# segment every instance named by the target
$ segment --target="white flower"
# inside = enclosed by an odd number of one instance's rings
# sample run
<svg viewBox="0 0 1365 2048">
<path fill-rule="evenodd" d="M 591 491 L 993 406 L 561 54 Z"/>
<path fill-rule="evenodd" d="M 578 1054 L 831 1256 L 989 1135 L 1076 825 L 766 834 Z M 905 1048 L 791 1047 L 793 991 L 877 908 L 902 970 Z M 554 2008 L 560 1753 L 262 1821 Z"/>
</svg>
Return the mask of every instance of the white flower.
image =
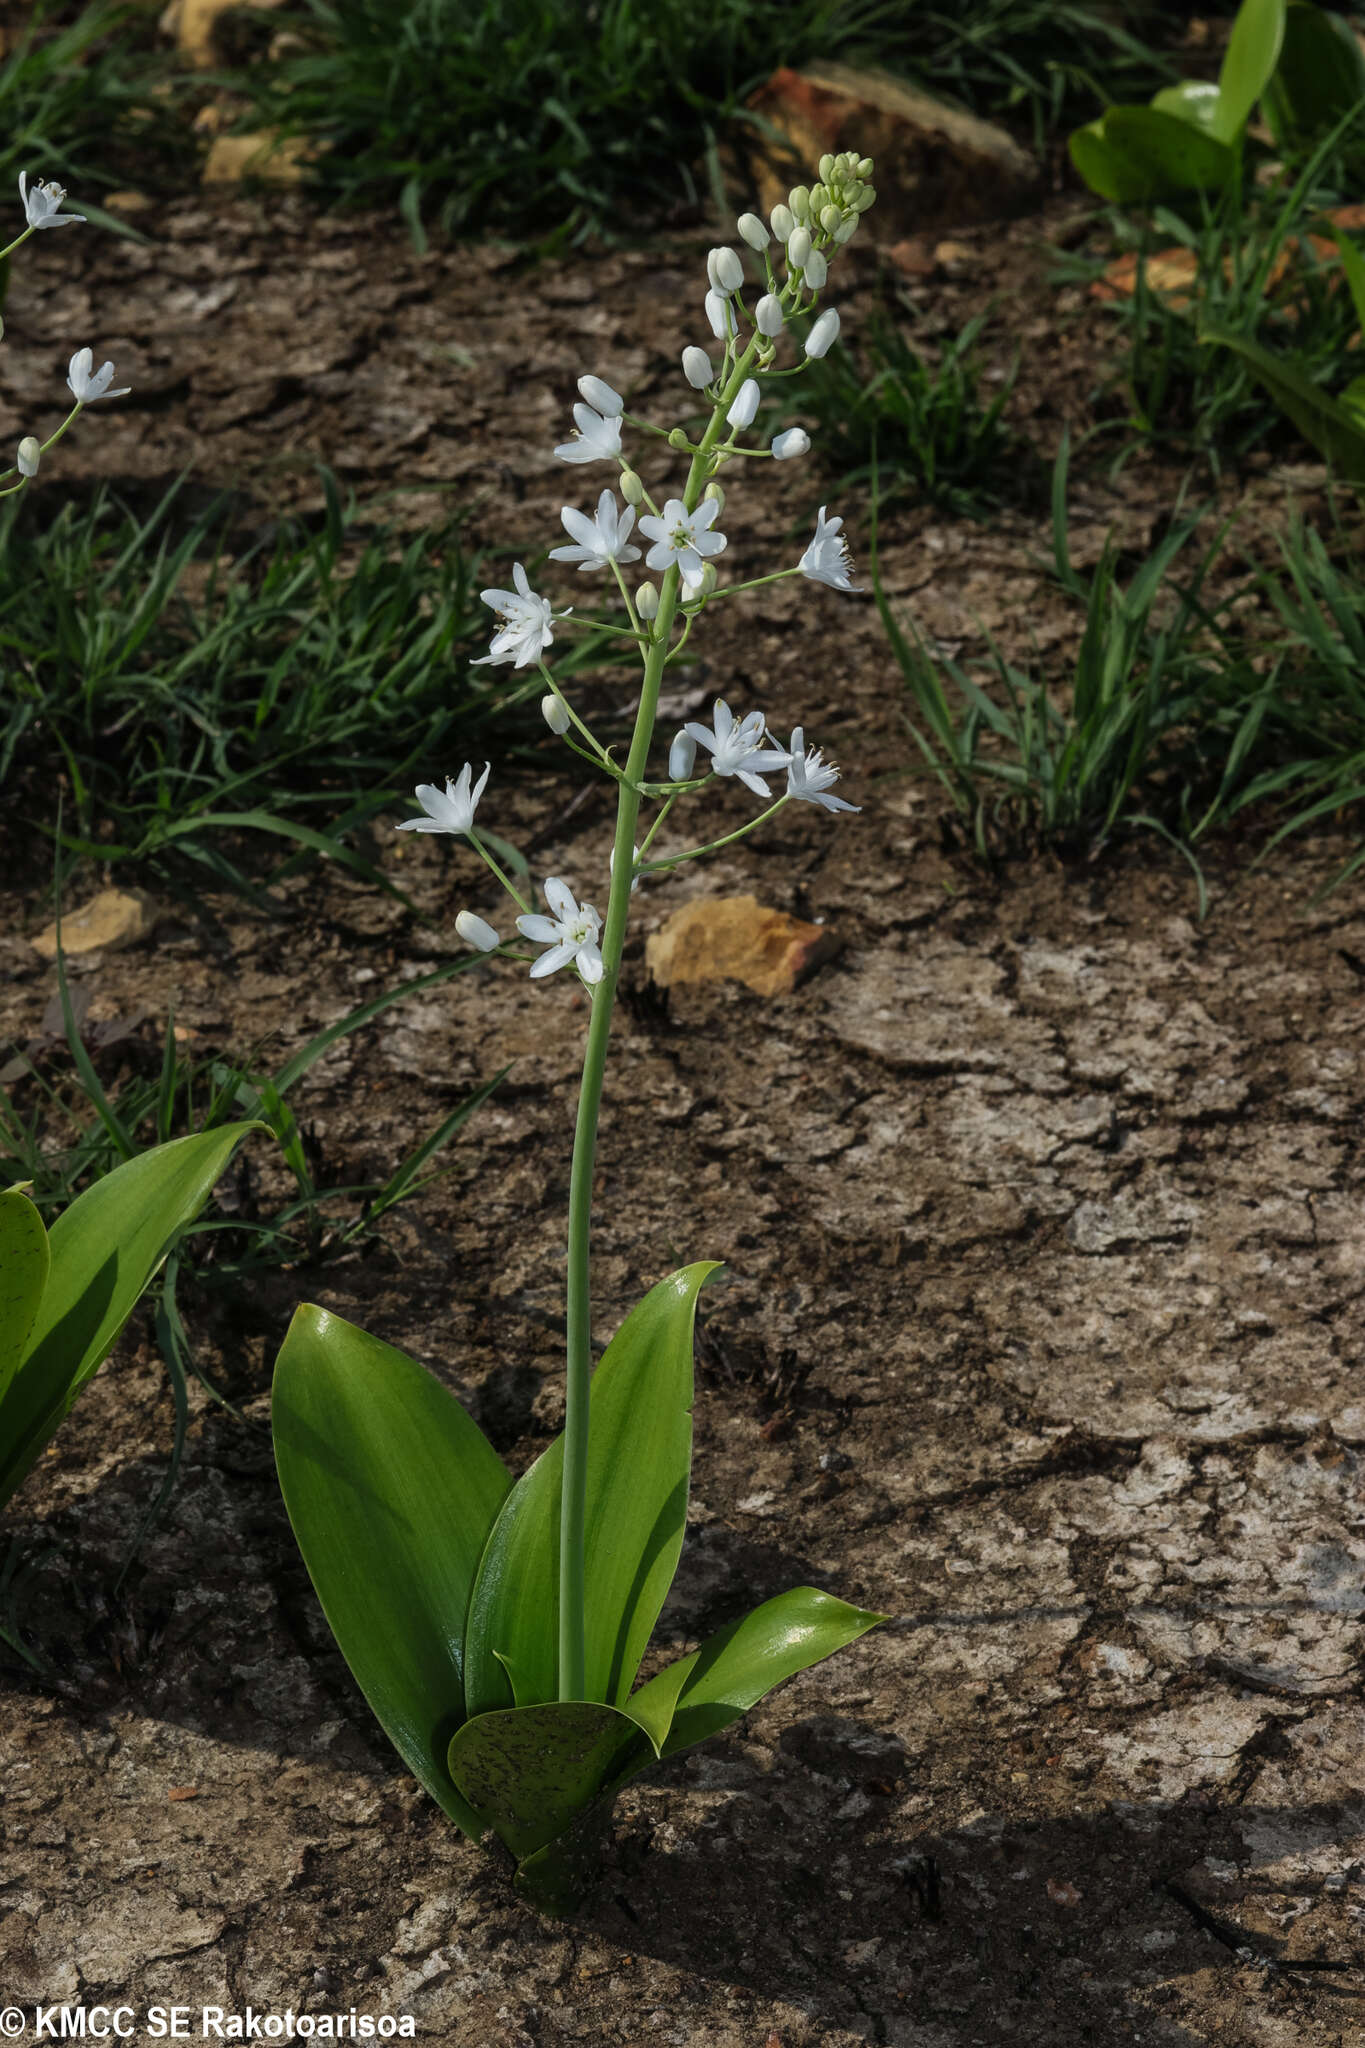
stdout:
<svg viewBox="0 0 1365 2048">
<path fill-rule="evenodd" d="M 455 921 L 457 933 L 473 948 L 481 952 L 492 952 L 501 945 L 500 934 L 483 919 L 468 910 L 459 912 Z"/>
<path fill-rule="evenodd" d="M 542 698 L 540 707 L 542 715 L 551 732 L 558 736 L 563 736 L 569 729 L 571 722 L 569 708 L 562 698 L 550 692 Z"/>
<path fill-rule="evenodd" d="M 738 232 L 747 244 L 759 254 L 767 247 L 770 238 L 768 229 L 760 217 L 750 211 L 740 216 L 737 222 Z"/>
<path fill-rule="evenodd" d="M 823 357 L 838 336 L 840 328 L 840 319 L 836 308 L 827 308 L 816 320 L 805 342 L 805 353 L 809 359 Z"/>
<path fill-rule="evenodd" d="M 622 515 L 609 488 L 600 494 L 595 518 L 590 518 L 574 508 L 562 507 L 561 521 L 575 545 L 553 548 L 549 559 L 577 563 L 581 573 L 606 568 L 610 562 L 628 563 L 640 560 L 640 549 L 626 544 L 636 519 L 635 509 L 628 506 Z"/>
<path fill-rule="evenodd" d="M 69 360 L 68 386 L 80 404 L 90 403 L 103 397 L 115 397 L 128 394 L 132 387 L 123 387 L 115 391 L 108 388 L 115 373 L 112 361 L 106 361 L 99 370 L 92 375 L 93 356 L 90 347 L 84 347 Z"/>
<path fill-rule="evenodd" d="M 857 812 L 860 808 L 827 792 L 838 778 L 838 769 L 832 764 L 825 764 L 819 749 L 805 750 L 803 728 L 794 729 L 787 765 L 787 795 L 792 798 L 812 802 L 832 812 Z"/>
<path fill-rule="evenodd" d="M 692 777 L 696 756 L 696 742 L 684 728 L 676 734 L 670 748 L 668 763 L 669 780 L 686 781 Z"/>
<path fill-rule="evenodd" d="M 57 211 L 66 198 L 65 188 L 55 183 L 36 183 L 31 193 L 27 188 L 27 173 L 20 173 L 18 183 L 29 229 L 43 229 L 84 222 L 87 217 L 62 214 Z"/>
<path fill-rule="evenodd" d="M 621 422 L 618 416 L 605 417 L 583 402 L 574 405 L 575 436 L 572 440 L 556 446 L 553 453 L 561 459 L 573 463 L 584 463 L 601 459 L 617 459 L 621 451 Z"/>
<path fill-rule="evenodd" d="M 38 472 L 41 453 L 40 445 L 34 436 L 25 436 L 18 445 L 17 454 L 17 466 L 21 474 L 26 478 L 33 478 Z"/>
<path fill-rule="evenodd" d="M 823 289 L 828 277 L 827 259 L 819 250 L 812 250 L 803 268 L 804 281 L 807 288 L 816 291 Z"/>
<path fill-rule="evenodd" d="M 771 445 L 771 453 L 775 459 L 784 460 L 801 456 L 808 452 L 811 444 L 808 436 L 802 428 L 791 428 L 777 435 Z"/>
<path fill-rule="evenodd" d="M 472 788 L 472 766 L 465 764 L 457 782 L 447 777 L 444 793 L 432 785 L 418 785 L 415 794 L 426 816 L 400 823 L 395 829 L 427 833 L 467 834 L 472 830 L 475 812 L 489 776 L 489 764 L 485 764 L 483 774 Z"/>
<path fill-rule="evenodd" d="M 704 303 L 707 320 L 715 337 L 722 341 L 733 338 L 736 332 L 736 325 L 729 298 L 716 290 L 708 290 Z"/>
<path fill-rule="evenodd" d="M 544 648 L 552 644 L 551 622 L 555 618 L 550 602 L 532 592 L 524 567 L 519 563 L 514 565 L 515 590 L 486 589 L 481 594 L 482 601 L 493 609 L 500 622 L 487 655 L 479 658 L 470 665 L 503 665 L 511 662 L 519 668 L 536 662 Z"/>
<path fill-rule="evenodd" d="M 850 579 L 852 566 L 846 539 L 841 532 L 843 521 L 841 514 L 827 519 L 823 505 L 818 511 L 815 535 L 800 559 L 799 569 L 808 579 L 819 581 L 836 590 L 853 591 L 859 587 L 853 586 Z"/>
<path fill-rule="evenodd" d="M 710 357 L 700 347 L 690 346 L 684 349 L 682 356 L 682 366 L 688 382 L 696 389 L 702 389 L 714 379 L 714 370 Z"/>
<path fill-rule="evenodd" d="M 579 906 L 564 880 L 552 877 L 544 883 L 544 896 L 554 916 L 522 915 L 516 919 L 517 930 L 530 941 L 550 948 L 530 967 L 531 978 L 542 978 L 573 961 L 582 980 L 590 986 L 601 981 L 604 969 L 600 949 L 601 919 L 590 904 Z"/>
<path fill-rule="evenodd" d="M 623 411 L 623 399 L 613 388 L 597 377 L 585 374 L 578 379 L 578 389 L 583 399 L 604 418 L 619 417 Z"/>
<path fill-rule="evenodd" d="M 707 261 L 708 276 L 712 289 L 721 294 L 728 295 L 741 289 L 744 281 L 743 264 L 737 253 L 729 247 L 720 247 L 710 250 Z"/>
<path fill-rule="evenodd" d="M 747 429 L 752 423 L 758 408 L 760 390 L 757 380 L 751 377 L 745 379 L 726 416 L 728 425 L 737 430 Z"/>
<path fill-rule="evenodd" d="M 765 294 L 758 302 L 755 311 L 755 323 L 760 334 L 769 339 L 774 338 L 782 332 L 784 324 L 784 314 L 780 297 L 776 294 Z"/>
<path fill-rule="evenodd" d="M 725 536 L 710 530 L 721 508 L 716 500 L 706 499 L 691 513 L 681 500 L 669 499 L 665 504 L 662 516 L 647 515 L 640 519 L 640 533 L 654 542 L 646 558 L 647 566 L 656 571 L 665 570 L 676 560 L 685 586 L 695 588 L 701 585 L 706 558 L 720 554 L 727 545 Z"/>
<path fill-rule="evenodd" d="M 683 730 L 694 741 L 706 747 L 712 755 L 712 771 L 719 776 L 737 775 L 754 793 L 766 798 L 772 793 L 758 771 L 769 772 L 788 766 L 788 756 L 784 751 L 763 749 L 767 721 L 761 711 L 752 711 L 739 723 L 723 700 L 717 700 L 714 709 L 712 730 L 697 722 L 689 722 Z"/>
</svg>

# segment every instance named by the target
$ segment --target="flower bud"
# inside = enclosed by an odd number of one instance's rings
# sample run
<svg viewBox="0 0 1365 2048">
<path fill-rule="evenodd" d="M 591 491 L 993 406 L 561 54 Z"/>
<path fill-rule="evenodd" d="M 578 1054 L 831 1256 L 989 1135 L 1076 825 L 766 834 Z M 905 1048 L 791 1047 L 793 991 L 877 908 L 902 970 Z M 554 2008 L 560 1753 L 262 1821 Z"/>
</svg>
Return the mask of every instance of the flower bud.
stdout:
<svg viewBox="0 0 1365 2048">
<path fill-rule="evenodd" d="M 812 250 L 810 233 L 805 227 L 797 227 L 787 243 L 787 261 L 789 270 L 802 270 Z"/>
<path fill-rule="evenodd" d="M 605 417 L 619 417 L 623 410 L 623 399 L 613 388 L 597 377 L 585 374 L 578 379 L 578 389 L 585 402 Z"/>
<path fill-rule="evenodd" d="M 641 478 L 633 469 L 627 467 L 622 470 L 620 479 L 621 495 L 628 506 L 638 506 L 643 502 L 644 488 Z"/>
<path fill-rule="evenodd" d="M 840 330 L 840 319 L 836 308 L 827 308 L 815 321 L 805 343 L 805 352 L 808 358 L 818 358 L 824 356 L 837 338 Z"/>
<path fill-rule="evenodd" d="M 669 779 L 673 781 L 686 781 L 692 776 L 696 758 L 696 743 L 685 730 L 679 730 L 671 744 L 668 763 Z"/>
<path fill-rule="evenodd" d="M 723 342 L 734 334 L 734 320 L 727 296 L 716 290 L 709 290 L 704 301 L 706 315 L 714 336 Z"/>
<path fill-rule="evenodd" d="M 485 953 L 492 952 L 500 946 L 501 942 L 498 932 L 484 920 L 468 910 L 459 912 L 455 921 L 457 933 L 472 948 Z"/>
<path fill-rule="evenodd" d="M 569 710 L 563 699 L 552 692 L 542 698 L 540 707 L 543 718 L 552 733 L 561 736 L 568 731 L 571 722 Z"/>
<path fill-rule="evenodd" d="M 708 276 L 713 290 L 727 295 L 740 289 L 744 281 L 743 267 L 740 257 L 733 249 L 726 247 L 711 249 L 707 261 Z"/>
<path fill-rule="evenodd" d="M 659 595 L 657 587 L 651 582 L 645 580 L 637 588 L 635 594 L 635 607 L 640 618 L 647 622 L 652 621 L 657 615 L 659 604 Z"/>
<path fill-rule="evenodd" d="M 809 213 L 810 196 L 808 187 L 799 186 L 791 189 L 788 198 L 788 203 L 792 213 L 798 222 L 804 221 Z"/>
<path fill-rule="evenodd" d="M 17 456 L 17 465 L 23 477 L 30 478 L 38 473 L 41 452 L 40 445 L 36 438 L 30 435 L 23 438 L 18 445 Z"/>
<path fill-rule="evenodd" d="M 724 489 L 718 482 L 712 481 L 707 486 L 704 493 L 704 500 L 715 502 L 718 507 L 717 517 L 723 511 L 726 499 Z"/>
<path fill-rule="evenodd" d="M 770 239 L 768 230 L 761 218 L 752 212 L 746 212 L 739 217 L 737 224 L 738 232 L 745 242 L 756 252 L 761 253 L 766 247 Z"/>
<path fill-rule="evenodd" d="M 758 409 L 760 389 L 756 380 L 751 377 L 745 380 L 726 414 L 727 422 L 733 429 L 742 430 L 751 425 Z"/>
<path fill-rule="evenodd" d="M 870 158 L 862 158 L 856 166 L 856 174 L 859 179 L 868 180 L 872 177 L 874 170 L 874 161 Z"/>
<path fill-rule="evenodd" d="M 699 585 L 695 586 L 689 594 L 696 599 L 705 599 L 715 591 L 718 581 L 718 571 L 714 562 L 708 561 L 704 563 L 702 577 Z"/>
<path fill-rule="evenodd" d="M 811 290 L 818 291 L 822 289 L 827 281 L 828 269 L 827 261 L 823 253 L 813 249 L 804 266 L 803 273 L 806 286 Z"/>
<path fill-rule="evenodd" d="M 809 437 L 803 429 L 793 428 L 777 435 L 771 445 L 771 453 L 776 460 L 785 460 L 801 456 L 808 452 L 810 447 Z"/>
<path fill-rule="evenodd" d="M 856 231 L 858 223 L 858 215 L 854 216 L 841 222 L 839 228 L 834 231 L 833 238 L 835 243 L 842 246 L 850 240 Z"/>
<path fill-rule="evenodd" d="M 682 366 L 688 382 L 696 389 L 702 389 L 714 379 L 714 370 L 711 360 L 704 350 L 696 346 L 690 346 L 684 349 L 682 356 Z"/>
<path fill-rule="evenodd" d="M 837 166 L 835 157 L 831 154 L 826 153 L 819 159 L 818 170 L 821 181 L 827 183 L 835 176 Z"/>
<path fill-rule="evenodd" d="M 841 208 L 829 203 L 823 208 L 819 217 L 820 225 L 826 234 L 833 236 L 842 223 L 843 215 Z"/>
<path fill-rule="evenodd" d="M 797 223 L 790 209 L 785 204 L 777 204 L 770 213 L 770 223 L 774 238 L 785 245 Z"/>
<path fill-rule="evenodd" d="M 853 202 L 856 212 L 861 214 L 867 211 L 875 203 L 876 197 L 875 187 L 866 186 Z"/>
<path fill-rule="evenodd" d="M 784 317 L 780 296 L 770 293 L 760 299 L 755 310 L 755 321 L 760 334 L 768 338 L 772 338 L 782 333 Z"/>
<path fill-rule="evenodd" d="M 687 434 L 683 428 L 679 427 L 672 430 L 668 436 L 668 445 L 679 452 L 687 451 L 690 446 Z"/>
</svg>

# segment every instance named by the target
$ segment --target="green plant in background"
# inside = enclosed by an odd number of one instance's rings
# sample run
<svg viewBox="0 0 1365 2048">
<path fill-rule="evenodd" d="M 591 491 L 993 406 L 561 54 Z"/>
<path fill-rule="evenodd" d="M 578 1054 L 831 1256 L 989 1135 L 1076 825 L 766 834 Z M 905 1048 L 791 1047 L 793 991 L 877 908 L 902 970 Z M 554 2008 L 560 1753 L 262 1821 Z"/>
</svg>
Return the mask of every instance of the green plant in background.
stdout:
<svg viewBox="0 0 1365 2048">
<path fill-rule="evenodd" d="M 1188 80 L 1163 88 L 1147 106 L 1117 105 L 1073 133 L 1068 146 L 1077 172 L 1100 197 L 1122 205 L 1145 204 L 1180 192 L 1223 192 L 1241 179 L 1244 132 L 1259 101 L 1281 149 L 1310 149 L 1349 116 L 1365 96 L 1365 59 L 1347 24 L 1301 0 L 1241 0 L 1217 82 Z"/>
<path fill-rule="evenodd" d="M 1117 91 L 1150 89 L 1168 70 L 1137 33 L 1148 11 L 1131 0 L 1100 13 L 1088 0 L 983 0 L 968 13 L 923 0 L 607 0 L 596 6 L 565 6 L 562 0 L 308 0 L 302 9 L 270 18 L 305 40 L 306 49 L 231 76 L 229 83 L 252 99 L 249 126 L 269 125 L 326 144 L 314 175 L 335 199 L 368 204 L 397 201 L 419 248 L 433 221 L 446 231 L 547 237 L 634 234 L 723 183 L 718 146 L 737 124 L 753 125 L 744 102 L 781 65 L 865 58 L 985 111 L 1027 108 L 1039 136 L 1098 74 Z"/>
<path fill-rule="evenodd" d="M 1009 490 L 1007 463 L 1013 439 L 1002 417 L 1015 381 L 1012 369 L 988 404 L 982 402 L 977 347 L 987 316 L 973 318 L 932 356 L 919 351 L 887 317 L 870 329 L 861 370 L 841 350 L 812 362 L 798 398 L 778 402 L 782 418 L 797 410 L 819 427 L 822 466 L 842 483 L 865 482 L 877 467 L 885 499 L 905 489 L 954 514 L 983 517 Z"/>
<path fill-rule="evenodd" d="M 571 543 L 552 552 L 584 573 L 611 573 L 621 602 L 606 625 L 643 667 L 633 733 L 624 761 L 600 743 L 546 663 L 545 650 L 582 615 L 553 612 L 517 564 L 513 589 L 483 592 L 499 623 L 487 659 L 538 673 L 549 728 L 618 786 L 607 918 L 551 875 L 541 915 L 490 854 L 475 817 L 488 776 L 417 787 L 422 814 L 399 829 L 464 836 L 517 906 L 518 945 L 469 910 L 456 923 L 472 948 L 529 962 L 534 981 L 571 965 L 590 1004 L 570 1178 L 567 1253 L 565 1432 L 517 1482 L 440 1381 L 401 1353 L 317 1306 L 298 1309 L 277 1361 L 273 1406 L 276 1455 L 286 1506 L 320 1602 L 354 1676 L 402 1757 L 445 1812 L 476 1840 L 491 1831 L 515 1857 L 520 1888 L 552 1911 L 576 1902 L 617 1790 L 643 1770 L 734 1722 L 778 1683 L 866 1633 L 881 1618 L 811 1587 L 780 1594 L 639 1685 L 642 1662 L 682 1550 L 690 1482 L 693 1324 L 698 1293 L 714 1266 L 694 1263 L 656 1285 L 618 1330 L 592 1374 L 590 1239 L 597 1134 L 613 1010 L 635 883 L 728 844 L 794 800 L 834 813 L 854 808 L 830 792 L 838 774 L 797 728 L 788 747 L 775 743 L 759 710 L 737 721 L 725 703 L 675 736 L 663 781 L 648 774 L 661 688 L 705 606 L 751 586 L 717 587 L 725 496 L 714 475 L 731 457 L 798 459 L 811 445 L 802 429 L 786 429 L 765 449 L 747 444 L 784 330 L 815 311 L 831 263 L 873 199 L 869 161 L 824 157 L 815 188 L 798 187 L 766 224 L 747 213 L 737 225 L 760 275 L 752 306 L 743 258 L 731 247 L 710 252 L 705 310 L 718 351 L 684 347 L 682 373 L 709 406 L 700 439 L 635 418 L 600 377 L 581 377 L 575 436 L 554 451 L 566 464 L 608 463 L 619 476 L 625 510 L 603 489 L 592 517 L 569 505 L 561 515 Z M 666 854 L 651 849 L 675 806 L 718 778 L 734 778 L 768 803 L 757 816 L 705 844 Z M 626 426 L 690 458 L 682 494 L 659 507 L 622 449 Z M 824 517 L 798 565 L 778 572 L 845 591 L 852 587 L 840 519 Z M 821 357 L 838 337 L 839 314 L 827 308 L 804 335 L 805 358 Z M 641 557 L 631 535 L 638 529 L 659 580 L 628 587 L 623 568 Z M 775 799 L 765 776 L 781 772 L 787 787 Z M 700 746 L 712 772 L 695 775 Z"/>
</svg>

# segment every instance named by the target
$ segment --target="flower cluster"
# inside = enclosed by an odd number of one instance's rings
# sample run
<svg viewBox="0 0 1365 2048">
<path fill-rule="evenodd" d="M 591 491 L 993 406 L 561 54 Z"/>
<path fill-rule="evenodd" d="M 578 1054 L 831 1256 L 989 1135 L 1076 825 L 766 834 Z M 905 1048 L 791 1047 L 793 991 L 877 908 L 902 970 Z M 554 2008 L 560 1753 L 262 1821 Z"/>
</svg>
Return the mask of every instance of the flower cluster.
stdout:
<svg viewBox="0 0 1365 2048">
<path fill-rule="evenodd" d="M 619 494 L 603 487 L 591 512 L 565 504 L 560 517 L 570 543 L 550 549 L 550 559 L 612 582 L 622 610 L 606 619 L 559 611 L 533 589 L 522 563 L 513 568 L 514 589 L 482 592 L 497 621 L 490 647 L 478 664 L 538 668 L 548 687 L 540 708 L 551 731 L 618 784 L 618 823 L 606 920 L 558 875 L 543 883 L 549 915 L 534 911 L 475 830 L 475 811 L 487 781 L 466 764 L 457 780 L 416 790 L 423 814 L 398 829 L 466 836 L 517 904 L 516 933 L 543 951 L 526 956 L 535 980 L 571 964 L 588 991 L 610 993 L 623 941 L 629 896 L 646 874 L 666 871 L 740 836 L 787 802 L 806 802 L 832 814 L 858 809 L 833 791 L 839 772 L 797 725 L 784 745 L 759 709 L 737 718 L 724 699 L 715 702 L 711 722 L 687 721 L 671 739 L 665 780 L 648 779 L 661 682 L 708 602 L 796 575 L 840 593 L 857 592 L 842 518 L 821 505 L 813 535 L 797 562 L 768 575 L 720 586 L 720 560 L 731 560 L 719 470 L 741 456 L 792 460 L 811 446 L 804 429 L 788 428 L 764 447 L 743 442 L 759 417 L 763 382 L 786 335 L 801 351 L 795 369 L 826 354 L 840 336 L 839 312 L 819 304 L 834 259 L 874 200 L 870 160 L 847 155 L 822 157 L 816 184 L 796 187 L 765 221 L 747 212 L 736 223 L 741 246 L 711 249 L 702 309 L 717 349 L 690 342 L 681 353 L 685 383 L 709 402 L 711 419 L 698 439 L 631 413 L 622 394 L 594 374 L 579 377 L 573 434 L 553 451 L 566 464 L 609 462 L 617 469 Z M 637 650 L 645 670 L 632 743 L 624 766 L 597 740 L 545 663 L 558 627 L 565 622 L 617 634 Z M 769 808 L 722 839 L 670 853 L 650 852 L 657 833 L 676 805 L 719 779 L 739 782 Z M 623 446 L 626 429 L 690 458 L 682 489 L 657 503 Z M 469 910 L 460 912 L 456 929 L 477 952 L 508 951 L 496 927 Z M 641 841 L 635 838 L 640 809 L 648 802 L 659 806 Z M 642 559 L 647 578 L 630 587 L 623 571 Z M 752 292 L 745 260 L 762 268 Z"/>
<path fill-rule="evenodd" d="M 85 346 L 71 357 L 66 381 L 76 404 L 61 425 L 41 444 L 34 435 L 25 435 L 19 443 L 14 468 L 0 473 L 0 495 L 10 495 L 37 475 L 42 456 L 61 438 L 85 406 L 102 398 L 128 395 L 130 387 L 110 389 L 115 372 L 113 363 L 107 360 L 98 371 L 93 368 L 93 351 Z M 0 252 L 0 258 L 8 256 L 35 232 L 84 223 L 88 217 L 60 211 L 66 199 L 65 188 L 54 182 L 36 182 L 30 187 L 27 172 L 19 173 L 18 186 L 26 222 L 24 230 Z M 19 482 L 5 486 L 2 479 L 13 474 L 18 470 Z"/>
</svg>

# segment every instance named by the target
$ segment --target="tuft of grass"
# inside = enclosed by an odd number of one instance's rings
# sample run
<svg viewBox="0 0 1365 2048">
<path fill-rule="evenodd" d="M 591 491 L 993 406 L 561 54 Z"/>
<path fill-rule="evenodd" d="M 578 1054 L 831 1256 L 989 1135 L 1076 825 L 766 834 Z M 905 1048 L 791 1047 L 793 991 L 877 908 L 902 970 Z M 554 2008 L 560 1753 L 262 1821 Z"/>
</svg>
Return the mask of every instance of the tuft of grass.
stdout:
<svg viewBox="0 0 1365 2048">
<path fill-rule="evenodd" d="M 303 10 L 268 17 L 306 46 L 229 79 L 253 104 L 251 126 L 263 121 L 327 146 L 315 173 L 336 200 L 366 204 L 397 202 L 419 248 L 433 223 L 449 233 L 551 238 L 629 235 L 722 187 L 718 144 L 752 92 L 779 66 L 833 59 L 875 62 L 976 107 L 1025 115 L 1040 136 L 1059 120 L 1069 99 L 1092 96 L 1099 78 L 1111 92 L 1151 90 L 1170 74 L 1138 32 L 1151 10 L 1132 0 L 1102 14 L 1083 0 L 983 0 L 966 12 L 925 0 L 596 0 L 574 7 L 557 0 L 304 0 Z"/>
<path fill-rule="evenodd" d="M 977 345 L 987 316 L 981 313 L 933 354 L 920 352 L 886 316 L 871 324 L 862 343 L 860 363 L 844 348 L 809 363 L 784 412 L 812 418 L 819 430 L 814 449 L 821 463 L 844 483 L 863 483 L 876 473 L 883 502 L 908 491 L 957 516 L 986 517 L 1018 483 L 1006 466 L 1016 441 L 1003 420 L 1018 365 L 1012 368 L 988 403 L 981 398 Z"/>
</svg>

